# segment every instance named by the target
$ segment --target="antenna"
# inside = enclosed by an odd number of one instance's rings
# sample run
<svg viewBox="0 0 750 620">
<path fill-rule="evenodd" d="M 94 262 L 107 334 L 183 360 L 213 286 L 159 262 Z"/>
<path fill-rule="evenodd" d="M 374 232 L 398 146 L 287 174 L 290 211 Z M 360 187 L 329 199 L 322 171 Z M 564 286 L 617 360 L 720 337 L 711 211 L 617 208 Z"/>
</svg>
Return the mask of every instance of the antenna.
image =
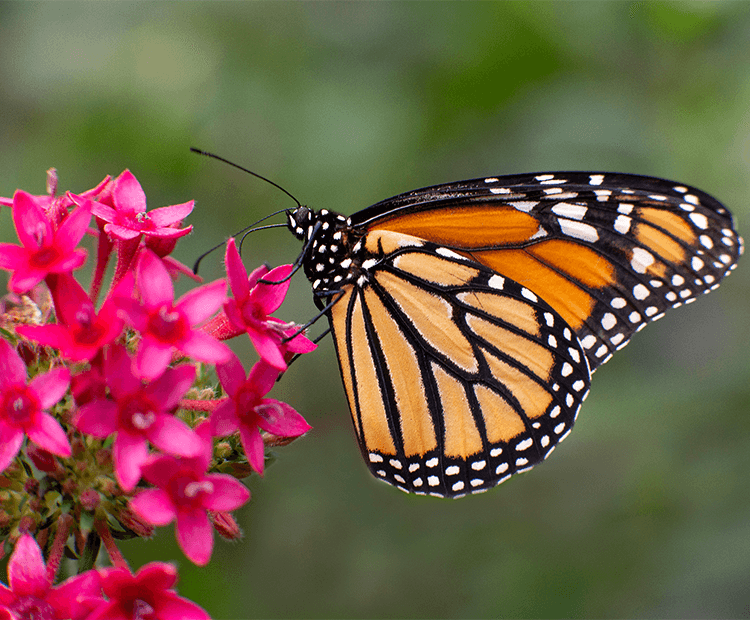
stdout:
<svg viewBox="0 0 750 620">
<path fill-rule="evenodd" d="M 263 176 L 235 163 L 215 154 L 192 147 L 190 147 L 190 151 L 208 157 L 218 160 L 254 176 L 266 182 L 280 190 L 293 199 L 299 208 L 303 205 L 288 191 L 276 183 Z"/>
</svg>

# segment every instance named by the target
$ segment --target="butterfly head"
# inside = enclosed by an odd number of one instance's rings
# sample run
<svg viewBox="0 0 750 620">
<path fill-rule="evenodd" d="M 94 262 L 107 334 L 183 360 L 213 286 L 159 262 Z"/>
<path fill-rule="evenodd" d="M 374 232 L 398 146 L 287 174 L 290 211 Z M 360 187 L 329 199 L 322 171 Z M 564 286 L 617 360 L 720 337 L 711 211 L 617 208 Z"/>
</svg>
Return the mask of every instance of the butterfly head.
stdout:
<svg viewBox="0 0 750 620">
<path fill-rule="evenodd" d="M 300 206 L 295 209 L 286 211 L 288 228 L 297 239 L 304 240 L 307 236 L 308 231 L 314 226 L 315 214 L 312 209 L 305 206 Z"/>
</svg>

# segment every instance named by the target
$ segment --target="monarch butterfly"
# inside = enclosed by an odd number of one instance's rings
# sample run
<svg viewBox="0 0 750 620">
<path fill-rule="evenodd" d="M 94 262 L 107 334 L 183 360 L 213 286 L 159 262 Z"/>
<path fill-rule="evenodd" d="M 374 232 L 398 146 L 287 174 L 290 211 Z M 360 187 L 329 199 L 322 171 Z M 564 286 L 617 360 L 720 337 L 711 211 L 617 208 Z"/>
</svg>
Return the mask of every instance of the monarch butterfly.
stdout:
<svg viewBox="0 0 750 620">
<path fill-rule="evenodd" d="M 734 267 L 743 247 L 729 212 L 714 198 L 692 187 L 653 177 L 601 172 L 549 172 L 468 180 L 419 189 L 383 201 L 348 217 L 323 209 L 317 212 L 302 205 L 287 212 L 289 230 L 305 244 L 300 258 L 318 306 L 328 317 L 357 438 L 369 470 L 377 477 L 407 492 L 453 497 L 484 491 L 544 460 L 571 429 L 589 389 L 591 373 L 627 344 L 632 335 L 670 309 L 694 301 L 698 294 L 713 290 Z"/>
</svg>

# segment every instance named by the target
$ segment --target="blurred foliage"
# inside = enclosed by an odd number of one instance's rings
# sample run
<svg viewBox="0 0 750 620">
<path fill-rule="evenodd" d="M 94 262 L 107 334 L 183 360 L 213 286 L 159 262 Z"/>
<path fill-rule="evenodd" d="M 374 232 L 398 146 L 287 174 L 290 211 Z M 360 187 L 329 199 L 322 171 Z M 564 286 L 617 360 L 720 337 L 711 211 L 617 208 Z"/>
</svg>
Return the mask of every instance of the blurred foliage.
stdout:
<svg viewBox="0 0 750 620">
<path fill-rule="evenodd" d="M 58 167 L 61 188 L 80 191 L 127 167 L 138 176 L 153 207 L 196 199 L 195 233 L 178 246 L 177 257 L 186 261 L 266 213 L 293 205 L 281 192 L 227 166 L 189 154 L 189 145 L 215 151 L 281 183 L 306 204 L 350 213 L 398 192 L 450 180 L 519 172 L 570 169 L 618 170 L 676 179 L 715 194 L 736 214 L 741 232 L 750 218 L 750 14 L 745 3 L 577 2 L 515 3 L 0 3 L 0 196 L 19 187 L 42 194 L 46 168 Z M 220 618 L 281 617 L 737 617 L 750 615 L 750 507 L 749 272 L 743 264 L 719 291 L 653 325 L 597 374 L 575 431 L 546 464 L 485 494 L 456 501 L 407 496 L 372 479 L 359 459 L 330 342 L 292 367 L 274 393 L 301 411 L 315 427 L 308 437 L 282 450 L 264 480 L 252 479 L 253 501 L 238 514 L 247 538 L 239 545 L 219 541 L 209 567 L 196 569 L 176 550 L 171 529 L 125 546 L 134 567 L 153 559 L 175 559 L 181 568 L 180 591 Z M 300 248 L 284 230 L 255 234 L 244 249 L 249 264 L 291 262 Z M 307 283 L 298 278 L 279 316 L 302 322 L 314 312 Z M 218 277 L 223 269 L 219 255 L 206 262 L 204 277 Z M 13 239 L 6 211 L 0 231 L 3 241 Z"/>
</svg>

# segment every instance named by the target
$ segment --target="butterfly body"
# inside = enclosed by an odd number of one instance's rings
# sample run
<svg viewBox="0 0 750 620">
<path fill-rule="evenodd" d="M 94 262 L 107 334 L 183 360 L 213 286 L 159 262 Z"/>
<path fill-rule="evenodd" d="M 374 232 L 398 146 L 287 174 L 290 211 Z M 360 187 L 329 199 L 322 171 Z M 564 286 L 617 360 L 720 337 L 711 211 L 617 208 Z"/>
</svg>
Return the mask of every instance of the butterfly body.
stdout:
<svg viewBox="0 0 750 620">
<path fill-rule="evenodd" d="M 366 462 L 374 475 L 406 491 L 452 497 L 482 491 L 543 460 L 569 432 L 590 386 L 590 374 L 650 321 L 712 289 L 734 266 L 743 246 L 726 209 L 711 196 L 687 186 L 651 177 L 602 173 L 558 172 L 478 179 L 420 189 L 391 198 L 348 217 L 329 211 L 301 207 L 288 213 L 288 226 L 295 236 L 307 242 L 303 265 L 319 307 L 327 309 L 354 426 Z"/>
</svg>

